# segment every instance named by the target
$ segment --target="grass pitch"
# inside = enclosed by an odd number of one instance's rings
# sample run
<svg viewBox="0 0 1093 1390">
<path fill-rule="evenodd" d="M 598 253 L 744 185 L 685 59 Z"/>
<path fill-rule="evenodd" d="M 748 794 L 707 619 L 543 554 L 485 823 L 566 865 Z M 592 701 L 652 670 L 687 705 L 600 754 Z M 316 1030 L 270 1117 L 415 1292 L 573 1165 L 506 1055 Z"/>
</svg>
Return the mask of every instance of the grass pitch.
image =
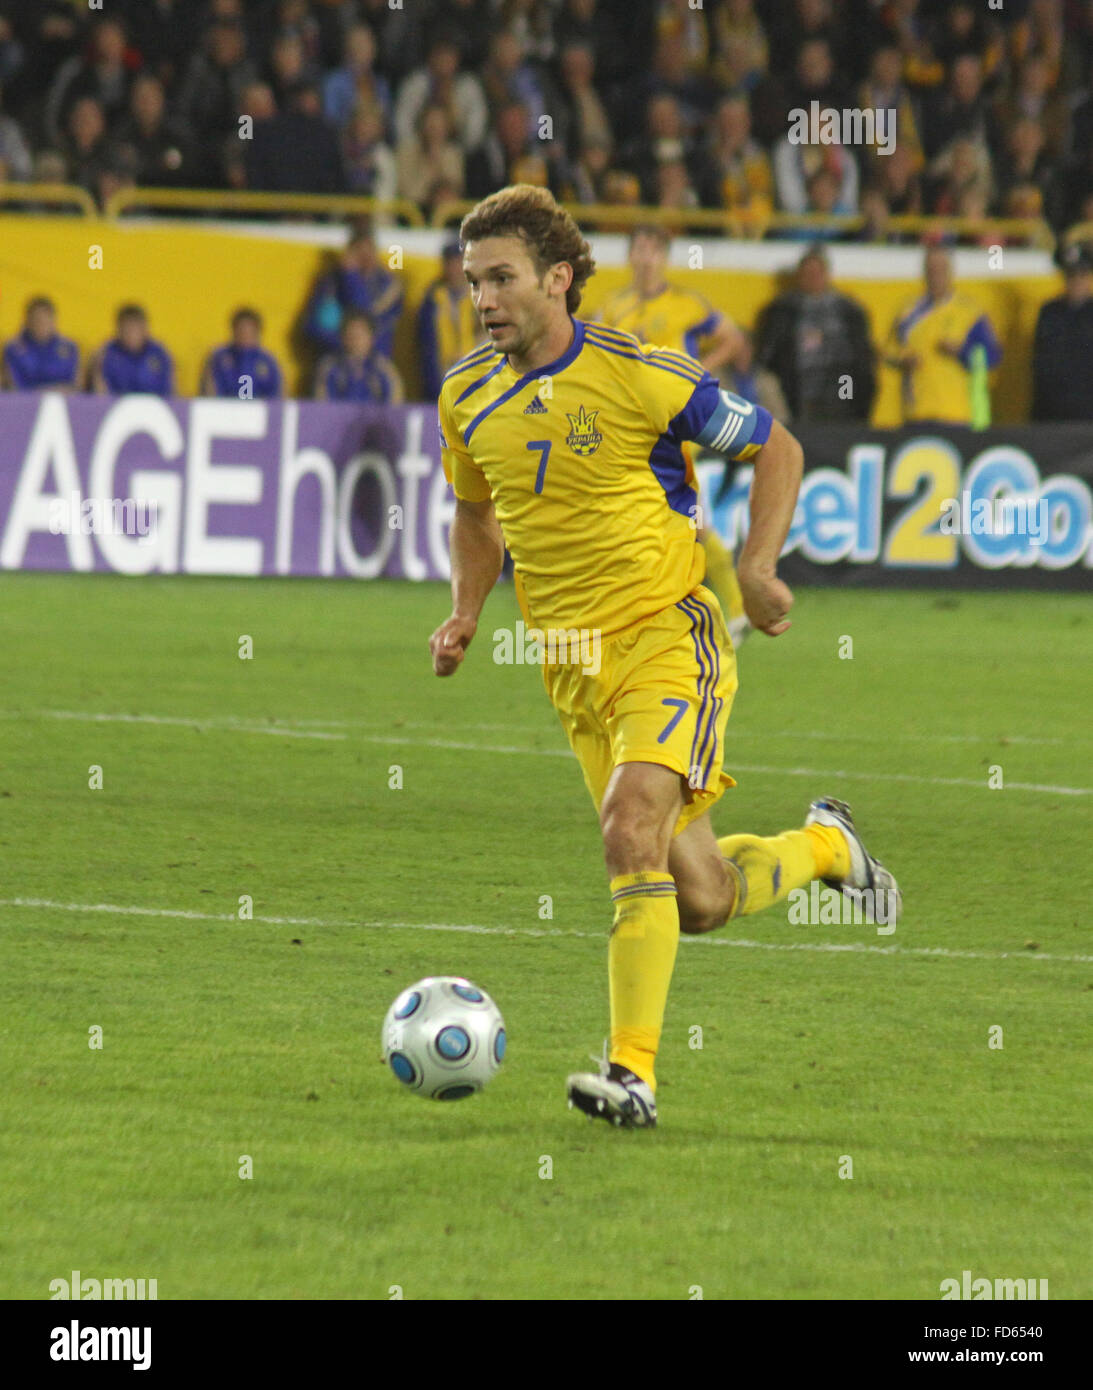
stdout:
<svg viewBox="0 0 1093 1390">
<path fill-rule="evenodd" d="M 891 938 L 861 927 L 792 925 L 778 908 L 681 945 L 659 1066 L 660 1129 L 620 1133 L 566 1111 L 562 1083 L 605 1036 L 608 904 L 594 812 L 534 668 L 494 665 L 490 633 L 517 617 L 510 587 L 494 592 L 465 667 L 449 682 L 431 676 L 425 640 L 448 610 L 443 586 L 8 574 L 0 578 L 0 848 L 2 855 L 0 1296 L 46 1299 L 53 1278 L 156 1277 L 160 1298 L 231 1298 L 482 1298 L 936 1298 L 945 1277 L 1047 1278 L 1052 1299 L 1089 1298 L 1092 947 L 1088 925 L 1093 617 L 1082 596 L 800 590 L 790 633 L 745 645 L 725 764 L 740 782 L 714 812 L 717 829 L 773 833 L 801 822 L 809 798 L 824 792 L 850 800 L 867 840 L 900 876 L 906 916 Z M 482 1096 L 446 1107 L 406 1094 L 379 1063 L 379 1022 L 397 990 L 426 973 L 468 974 L 500 1002 L 511 1040 L 505 1067 Z"/>
</svg>

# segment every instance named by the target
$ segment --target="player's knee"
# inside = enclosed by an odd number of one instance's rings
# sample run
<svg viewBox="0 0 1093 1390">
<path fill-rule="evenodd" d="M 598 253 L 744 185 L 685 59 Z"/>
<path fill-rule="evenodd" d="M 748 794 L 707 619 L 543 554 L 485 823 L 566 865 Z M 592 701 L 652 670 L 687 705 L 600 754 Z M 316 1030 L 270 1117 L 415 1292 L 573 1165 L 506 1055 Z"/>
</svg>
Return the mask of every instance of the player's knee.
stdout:
<svg viewBox="0 0 1093 1390">
<path fill-rule="evenodd" d="M 686 906 L 680 904 L 680 929 L 682 933 L 692 935 L 704 934 L 723 926 L 728 919 L 729 911 L 716 907 L 702 907 Z"/>
<path fill-rule="evenodd" d="M 605 812 L 601 825 L 606 864 L 613 875 L 665 867 L 667 862 L 667 842 L 663 827 L 656 818 L 644 813 L 642 809 L 619 806 Z"/>
</svg>

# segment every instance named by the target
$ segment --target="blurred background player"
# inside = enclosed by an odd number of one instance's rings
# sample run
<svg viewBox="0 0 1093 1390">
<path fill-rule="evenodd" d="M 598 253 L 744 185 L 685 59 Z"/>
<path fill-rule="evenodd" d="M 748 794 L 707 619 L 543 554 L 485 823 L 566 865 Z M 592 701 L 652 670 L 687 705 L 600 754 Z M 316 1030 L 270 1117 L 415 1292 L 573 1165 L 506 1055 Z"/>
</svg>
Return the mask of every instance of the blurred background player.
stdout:
<svg viewBox="0 0 1093 1390">
<path fill-rule="evenodd" d="M 324 353 L 336 353 L 340 350 L 343 319 L 350 310 L 365 311 L 371 320 L 377 350 L 386 357 L 392 357 L 395 331 L 403 306 L 403 292 L 400 279 L 381 263 L 371 228 L 359 227 L 340 255 L 336 266 L 320 276 L 309 300 L 305 315 L 304 333 L 314 346 Z"/>
<path fill-rule="evenodd" d="M 715 379 L 741 350 L 740 334 L 734 323 L 710 304 L 701 294 L 672 285 L 666 275 L 672 236 L 664 226 L 636 226 L 630 234 L 628 260 L 632 277 L 631 284 L 607 297 L 598 316 L 601 322 L 633 334 L 642 342 L 684 351 L 699 362 Z M 712 528 L 706 528 L 699 517 L 698 535 L 706 555 L 706 581 L 722 601 L 734 645 L 739 645 L 750 629 L 732 557 Z"/>
<path fill-rule="evenodd" d="M 351 311 L 345 315 L 341 335 L 341 351 L 321 362 L 316 377 L 316 399 L 374 404 L 400 404 L 404 398 L 401 377 L 391 360 L 376 349 L 372 322 L 367 314 L 361 311 Z"/>
<path fill-rule="evenodd" d="M 3 354 L 3 383 L 8 389 L 29 391 L 42 389 L 72 391 L 78 389 L 80 354 L 76 343 L 58 334 L 55 305 L 47 296 L 37 296 L 28 302 L 22 332 L 5 346 Z"/>
<path fill-rule="evenodd" d="M 147 314 L 141 306 L 130 303 L 119 310 L 116 322 L 116 336 L 95 355 L 90 373 L 92 391 L 102 394 L 142 393 L 168 396 L 172 394 L 174 373 L 173 362 L 165 347 L 150 337 Z"/>
<path fill-rule="evenodd" d="M 986 372 L 1000 363 L 1003 353 L 988 316 L 973 298 L 955 290 L 951 253 L 940 245 L 927 250 L 924 261 L 926 293 L 902 310 L 892 327 L 885 359 L 903 372 L 903 421 L 985 426 L 989 421 L 989 395 L 985 396 L 986 414 L 973 418 L 975 378 L 979 379 L 981 403 L 986 390 Z"/>
<path fill-rule="evenodd" d="M 231 321 L 231 342 L 214 350 L 208 358 L 202 380 L 202 392 L 208 396 L 233 397 L 244 399 L 275 399 L 282 395 L 282 373 L 276 358 L 261 346 L 262 320 L 260 314 L 252 308 L 240 308 L 233 315 Z"/>
<path fill-rule="evenodd" d="M 432 401 L 438 398 L 443 377 L 449 368 L 472 351 L 485 338 L 478 319 L 474 312 L 462 265 L 462 253 L 458 240 L 447 242 L 442 249 L 442 274 L 426 290 L 418 315 L 418 333 L 425 399 Z"/>
</svg>

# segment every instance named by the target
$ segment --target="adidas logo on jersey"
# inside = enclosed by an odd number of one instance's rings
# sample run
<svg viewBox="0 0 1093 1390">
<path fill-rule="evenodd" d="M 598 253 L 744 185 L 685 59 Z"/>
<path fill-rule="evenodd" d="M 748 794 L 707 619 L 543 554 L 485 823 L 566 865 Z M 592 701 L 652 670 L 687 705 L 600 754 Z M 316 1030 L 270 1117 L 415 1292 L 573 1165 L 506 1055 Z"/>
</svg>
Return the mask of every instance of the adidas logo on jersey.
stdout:
<svg viewBox="0 0 1093 1390">
<path fill-rule="evenodd" d="M 534 415 L 547 413 L 547 409 L 536 395 L 522 413 L 529 415 Z"/>
</svg>

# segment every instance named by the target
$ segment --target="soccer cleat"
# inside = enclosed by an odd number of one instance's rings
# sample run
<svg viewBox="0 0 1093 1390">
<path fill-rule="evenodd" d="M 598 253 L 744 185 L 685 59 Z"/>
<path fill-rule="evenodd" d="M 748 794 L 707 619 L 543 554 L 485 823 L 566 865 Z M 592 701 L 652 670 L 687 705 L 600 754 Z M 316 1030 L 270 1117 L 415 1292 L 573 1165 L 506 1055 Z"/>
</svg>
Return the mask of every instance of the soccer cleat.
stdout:
<svg viewBox="0 0 1093 1390">
<path fill-rule="evenodd" d="M 591 1119 L 600 1118 L 608 1121 L 617 1127 L 635 1128 L 655 1126 L 657 1113 L 654 1095 L 650 1087 L 632 1072 L 616 1063 L 600 1062 L 599 1074 L 583 1073 L 570 1075 L 567 1080 L 567 1096 L 569 1108 L 578 1108 Z"/>
<path fill-rule="evenodd" d="M 823 882 L 828 886 L 840 889 L 853 902 L 861 905 L 866 920 L 894 926 L 902 912 L 902 896 L 893 874 L 878 860 L 869 854 L 853 823 L 850 807 L 845 803 L 830 796 L 812 801 L 804 825 L 817 824 L 836 827 L 842 831 L 847 841 L 850 857 L 850 873 L 843 879 L 824 878 Z"/>
</svg>

